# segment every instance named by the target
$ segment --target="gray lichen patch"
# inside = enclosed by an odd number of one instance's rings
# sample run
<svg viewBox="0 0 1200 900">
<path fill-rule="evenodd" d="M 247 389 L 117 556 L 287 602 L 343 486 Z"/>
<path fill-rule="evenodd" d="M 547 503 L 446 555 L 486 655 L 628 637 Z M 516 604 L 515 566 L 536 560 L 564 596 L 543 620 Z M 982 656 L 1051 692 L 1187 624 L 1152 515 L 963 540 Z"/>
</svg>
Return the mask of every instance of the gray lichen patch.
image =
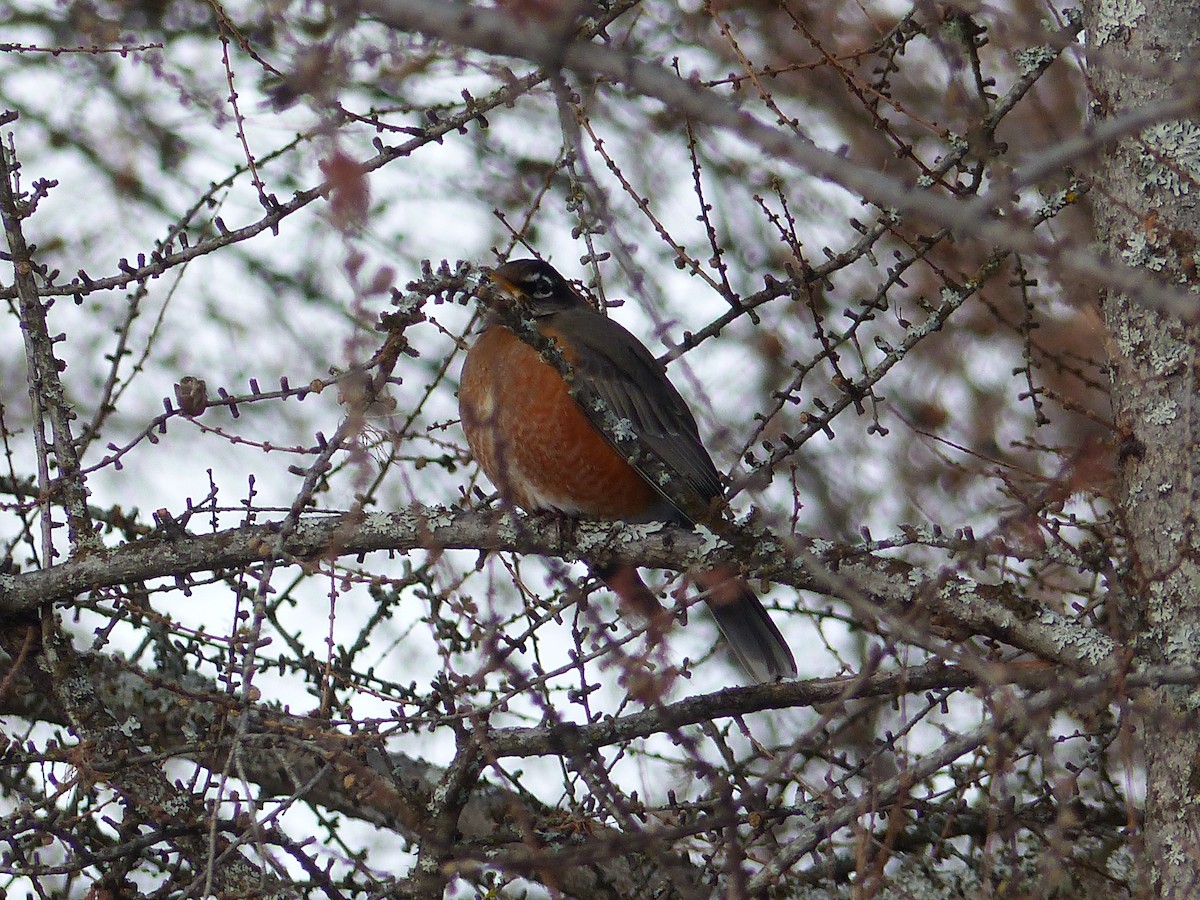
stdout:
<svg viewBox="0 0 1200 900">
<path fill-rule="evenodd" d="M 1144 192 L 1167 192 L 1177 197 L 1188 194 L 1193 182 L 1200 182 L 1200 127 L 1190 120 L 1176 120 L 1157 123 L 1140 133 L 1143 146 L 1137 162 L 1139 175 Z"/>
<path fill-rule="evenodd" d="M 1179 405 L 1169 398 L 1151 404 L 1146 410 L 1146 421 L 1153 425 L 1166 426 L 1175 421 L 1179 413 Z"/>
<path fill-rule="evenodd" d="M 1014 56 L 1019 72 L 1022 76 L 1031 75 L 1053 62 L 1057 55 L 1056 51 L 1048 45 L 1041 45 L 1017 51 Z"/>
<path fill-rule="evenodd" d="M 1146 6 L 1139 0 L 1100 0 L 1097 13 L 1096 38 L 1096 46 L 1102 46 L 1115 39 L 1127 39 L 1128 33 L 1146 16 Z"/>
<path fill-rule="evenodd" d="M 586 557 L 590 554 L 613 549 L 617 547 L 635 547 L 646 538 L 664 528 L 664 522 L 652 522 L 623 525 L 619 530 L 615 530 L 611 524 L 603 523 L 580 522 L 576 536 L 577 548 L 581 556 Z"/>
<path fill-rule="evenodd" d="M 1161 271 L 1166 267 L 1167 257 L 1165 250 L 1154 243 L 1145 233 L 1138 231 L 1129 235 L 1120 252 L 1122 260 L 1132 267 L 1144 267 L 1154 271 Z"/>
<path fill-rule="evenodd" d="M 1049 610 L 1044 610 L 1039 617 L 1039 622 L 1048 627 L 1050 640 L 1058 650 L 1070 653 L 1091 666 L 1099 666 L 1109 660 L 1116 651 L 1115 641 L 1098 630 L 1082 627 L 1078 623 L 1061 616 Z"/>
</svg>

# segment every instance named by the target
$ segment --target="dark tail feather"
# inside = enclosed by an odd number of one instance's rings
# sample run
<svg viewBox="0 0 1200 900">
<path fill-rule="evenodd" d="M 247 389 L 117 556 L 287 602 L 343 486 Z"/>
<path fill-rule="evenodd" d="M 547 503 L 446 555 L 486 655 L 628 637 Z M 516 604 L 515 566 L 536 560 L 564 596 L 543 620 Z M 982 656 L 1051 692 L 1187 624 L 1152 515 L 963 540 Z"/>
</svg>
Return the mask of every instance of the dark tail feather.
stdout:
<svg viewBox="0 0 1200 900">
<path fill-rule="evenodd" d="M 783 637 L 757 596 L 745 581 L 727 569 L 717 569 L 692 573 L 694 579 L 705 592 L 705 602 L 743 669 L 757 682 L 766 683 L 796 676 L 797 671 L 793 656 Z"/>
</svg>

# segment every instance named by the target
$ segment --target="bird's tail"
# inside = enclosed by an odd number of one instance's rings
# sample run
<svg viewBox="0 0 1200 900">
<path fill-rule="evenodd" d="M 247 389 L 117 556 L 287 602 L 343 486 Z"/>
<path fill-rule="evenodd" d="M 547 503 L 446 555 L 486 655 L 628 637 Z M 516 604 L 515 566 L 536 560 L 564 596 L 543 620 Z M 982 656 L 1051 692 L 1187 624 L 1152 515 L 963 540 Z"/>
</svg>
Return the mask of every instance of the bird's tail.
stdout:
<svg viewBox="0 0 1200 900">
<path fill-rule="evenodd" d="M 714 569 L 691 572 L 693 579 L 703 590 L 706 603 L 741 666 L 756 682 L 767 683 L 796 676 L 797 670 L 793 656 L 787 644 L 758 597 L 746 582 L 728 567 L 719 567 Z"/>
</svg>

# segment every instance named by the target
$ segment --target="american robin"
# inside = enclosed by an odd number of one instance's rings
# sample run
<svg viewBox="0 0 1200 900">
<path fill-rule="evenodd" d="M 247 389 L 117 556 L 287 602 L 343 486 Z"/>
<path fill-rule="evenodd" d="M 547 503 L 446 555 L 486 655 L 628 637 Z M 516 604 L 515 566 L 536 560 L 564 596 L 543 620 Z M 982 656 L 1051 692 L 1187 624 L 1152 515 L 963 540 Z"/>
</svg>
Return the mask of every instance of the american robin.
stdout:
<svg viewBox="0 0 1200 900">
<path fill-rule="evenodd" d="M 548 263 L 533 258 L 505 263 L 487 274 L 503 302 L 509 304 L 559 350 L 569 369 L 570 385 L 562 370 L 504 323 L 515 321 L 493 310 L 480 337 L 467 354 L 458 396 L 463 429 L 476 460 L 506 501 L 527 510 L 637 523 L 659 521 L 694 527 L 694 510 L 706 508 L 723 493 L 720 478 L 698 435 L 697 421 L 650 351 L 622 326 L 595 309 Z M 729 566 L 691 573 L 716 621 L 746 672 L 761 683 L 796 675 L 795 659 L 755 593 Z M 647 616 L 662 608 L 633 566 L 613 566 L 596 572 L 624 603 Z M 617 450 L 572 394 L 571 383 L 599 400 L 633 437 L 640 452 L 632 455 Z M 663 492 L 640 459 L 652 459 L 669 474 L 673 492 Z"/>
</svg>

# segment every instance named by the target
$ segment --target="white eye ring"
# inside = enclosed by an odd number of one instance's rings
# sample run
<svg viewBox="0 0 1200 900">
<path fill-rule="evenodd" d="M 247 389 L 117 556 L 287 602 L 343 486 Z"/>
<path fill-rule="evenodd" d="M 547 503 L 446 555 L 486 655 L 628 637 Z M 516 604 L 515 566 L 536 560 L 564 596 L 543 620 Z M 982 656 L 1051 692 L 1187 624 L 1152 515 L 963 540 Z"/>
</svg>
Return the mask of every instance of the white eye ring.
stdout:
<svg viewBox="0 0 1200 900">
<path fill-rule="evenodd" d="M 553 281 L 549 276 L 539 273 L 534 276 L 531 280 L 530 289 L 530 294 L 533 298 L 540 299 L 547 299 L 553 296 L 554 292 L 554 286 Z"/>
</svg>

